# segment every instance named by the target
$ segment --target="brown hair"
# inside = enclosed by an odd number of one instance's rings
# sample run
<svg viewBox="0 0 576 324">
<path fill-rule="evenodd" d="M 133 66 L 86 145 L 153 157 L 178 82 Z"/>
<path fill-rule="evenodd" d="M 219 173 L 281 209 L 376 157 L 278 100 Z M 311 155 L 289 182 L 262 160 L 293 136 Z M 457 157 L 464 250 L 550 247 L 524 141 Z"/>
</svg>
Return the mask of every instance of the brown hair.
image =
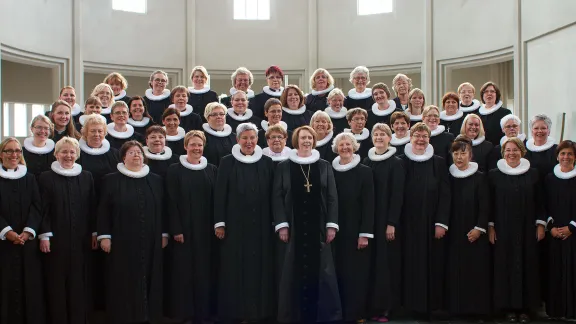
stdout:
<svg viewBox="0 0 576 324">
<path fill-rule="evenodd" d="M 365 109 L 361 108 L 352 108 L 354 109 L 349 109 L 346 114 L 346 119 L 349 123 L 355 115 L 362 115 L 366 119 L 368 118 L 368 114 Z"/>
<path fill-rule="evenodd" d="M 135 146 L 139 148 L 142 154 L 143 159 L 143 163 L 146 164 L 148 161 L 143 148 L 142 144 L 135 140 L 132 140 L 125 142 L 121 147 L 119 152 L 121 160 L 123 161 L 126 156 L 127 152 L 130 148 L 135 147 Z"/>
<path fill-rule="evenodd" d="M 189 92 L 187 88 L 183 86 L 179 85 L 181 86 L 177 86 L 172 89 L 170 95 L 170 100 L 173 104 L 174 98 L 174 96 L 179 92 L 183 92 L 187 94 L 187 97 L 189 97 Z"/>
<path fill-rule="evenodd" d="M 422 90 L 418 88 L 413 88 L 409 93 L 408 101 L 408 105 L 407 112 L 408 110 L 411 114 L 412 112 L 412 106 L 411 101 L 412 97 L 418 94 L 422 95 L 423 99 L 422 108 L 423 110 L 426 105 L 426 99 L 424 94 Z"/>
<path fill-rule="evenodd" d="M 159 133 L 166 137 L 166 132 L 164 128 L 158 125 L 155 125 L 148 127 L 145 134 L 145 138 L 148 138 L 149 135 L 153 133 Z"/>
<path fill-rule="evenodd" d="M 567 149 L 571 149 L 576 156 L 576 143 L 570 140 L 564 140 L 558 144 L 556 151 L 556 157 L 557 159 L 559 155 L 562 150 Z M 575 163 L 576 165 L 576 160 Z"/>
<path fill-rule="evenodd" d="M 75 88 L 71 86 L 66 86 L 62 88 L 61 89 L 59 93 L 59 96 L 61 96 L 64 91 L 64 90 L 69 89 L 74 91 L 75 93 Z"/>
<path fill-rule="evenodd" d="M 302 107 L 305 103 L 303 92 L 301 91 L 297 85 L 287 85 L 284 90 L 280 98 L 281 104 L 282 102 L 283 107 L 288 107 L 287 100 L 288 93 L 290 89 L 294 89 L 297 93 L 300 99 L 300 103 L 299 107 Z"/>
<path fill-rule="evenodd" d="M 313 145 L 312 149 L 316 147 L 317 139 L 317 134 L 312 127 L 306 125 L 304 126 L 299 127 L 293 131 L 292 140 L 292 144 L 293 148 L 298 149 L 299 147 L 298 143 L 299 133 L 304 130 L 309 132 L 312 134 L 313 138 Z"/>
<path fill-rule="evenodd" d="M 419 122 L 415 124 L 410 128 L 410 136 L 413 136 L 415 132 L 420 132 L 424 131 L 428 133 L 428 136 L 432 135 L 431 134 L 431 132 L 429 128 L 426 124 L 422 122 Z"/>
<path fill-rule="evenodd" d="M 128 106 L 129 116 L 132 117 L 130 111 L 131 104 L 135 101 L 139 100 L 142 102 L 144 110 L 143 116 L 146 117 L 147 117 L 153 122 L 154 122 L 153 119 L 149 113 L 146 104 L 146 102 L 143 97 L 139 96 L 132 96 L 128 102 Z"/>
<path fill-rule="evenodd" d="M 69 109 L 70 115 L 70 119 L 67 126 L 66 127 L 65 131 L 65 135 L 71 137 L 78 139 L 82 136 L 80 134 L 76 129 L 74 123 L 74 121 L 71 114 L 72 110 L 71 106 L 65 101 L 61 100 L 57 100 L 52 104 L 50 112 L 50 119 L 53 124 L 54 122 L 54 112 L 57 108 L 61 106 L 65 106 Z M 55 130 L 52 135 L 53 138 L 56 132 Z"/>
<path fill-rule="evenodd" d="M 391 115 L 390 122 L 390 128 L 394 124 L 397 119 L 404 119 L 409 126 L 410 122 L 410 118 L 405 112 L 401 111 L 396 111 Z"/>
<path fill-rule="evenodd" d="M 447 92 L 442 98 L 442 106 L 444 107 L 448 99 L 452 99 L 459 103 L 459 97 L 456 93 L 452 92 Z"/>
<path fill-rule="evenodd" d="M 200 138 L 202 141 L 204 146 L 206 146 L 206 138 L 204 132 L 197 130 L 192 130 L 187 133 L 186 134 L 184 138 L 184 147 L 186 148 L 191 138 L 196 137 Z"/>
<path fill-rule="evenodd" d="M 162 116 L 162 120 L 163 120 L 168 116 L 173 114 L 177 115 L 177 116 L 180 121 L 180 111 L 178 109 L 174 108 L 168 108 L 163 112 Z"/>
<path fill-rule="evenodd" d="M 497 85 L 492 81 L 488 81 L 481 87 L 480 92 L 480 96 L 482 103 L 486 103 L 485 102 L 483 97 L 484 93 L 489 86 L 493 86 L 496 93 L 496 102 L 497 104 L 500 100 L 501 98 L 501 92 Z"/>
<path fill-rule="evenodd" d="M 104 79 L 103 83 L 109 84 L 120 84 L 123 90 L 126 90 L 128 87 L 128 83 L 126 79 L 120 73 L 116 72 L 112 72 Z"/>
<path fill-rule="evenodd" d="M 377 89 L 383 89 L 386 94 L 388 99 L 390 99 L 391 95 L 391 93 L 388 86 L 384 83 L 380 82 L 372 86 L 372 97 L 374 97 L 374 91 Z"/>
<path fill-rule="evenodd" d="M 508 143 L 513 143 L 520 149 L 521 153 L 521 157 L 523 157 L 526 155 L 527 151 L 527 150 L 524 145 L 524 144 L 519 138 L 515 137 L 512 137 L 505 140 L 501 147 L 501 156 L 504 157 L 505 152 L 505 148 Z"/>
<path fill-rule="evenodd" d="M 282 107 L 282 102 L 276 98 L 269 98 L 265 103 L 264 107 L 264 111 L 267 113 L 269 110 L 271 106 L 278 105 L 281 107 Z"/>
<path fill-rule="evenodd" d="M 92 105 L 97 105 L 101 107 L 102 107 L 102 104 L 99 98 L 95 96 L 90 96 L 85 102 L 85 106 Z"/>
<path fill-rule="evenodd" d="M 461 151 L 463 152 L 465 151 L 470 152 L 471 159 L 472 157 L 472 140 L 471 140 L 467 137 L 463 135 L 458 135 L 454 141 L 451 145 L 451 152 Z"/>
<path fill-rule="evenodd" d="M 265 138 L 268 139 L 271 134 L 275 132 L 277 133 L 281 133 L 284 137 L 286 139 L 287 139 L 288 135 L 287 131 L 280 125 L 273 125 L 268 128 L 265 133 Z"/>
</svg>

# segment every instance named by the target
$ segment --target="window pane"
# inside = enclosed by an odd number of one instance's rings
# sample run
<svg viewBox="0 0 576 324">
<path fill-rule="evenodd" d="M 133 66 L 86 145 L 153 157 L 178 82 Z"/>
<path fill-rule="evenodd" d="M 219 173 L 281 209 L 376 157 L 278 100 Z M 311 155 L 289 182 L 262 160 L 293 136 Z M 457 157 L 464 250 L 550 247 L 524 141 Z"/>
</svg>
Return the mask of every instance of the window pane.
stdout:
<svg viewBox="0 0 576 324">
<path fill-rule="evenodd" d="M 146 0 L 112 0 L 112 7 L 114 10 L 118 10 L 139 13 L 146 13 Z"/>
<path fill-rule="evenodd" d="M 257 20 L 270 20 L 270 0 L 234 0 L 234 19 Z"/>
<path fill-rule="evenodd" d="M 393 0 L 358 0 L 357 3 L 358 11 L 358 15 L 367 15 L 385 13 L 389 13 L 393 11 Z"/>
<path fill-rule="evenodd" d="M 269 20 L 270 18 L 270 4 L 269 0 L 259 0 L 258 3 L 258 19 L 261 20 Z"/>
<path fill-rule="evenodd" d="M 244 19 L 254 20 L 258 19 L 258 0 L 246 0 L 246 18 Z"/>
<path fill-rule="evenodd" d="M 44 115 L 45 111 L 45 106 L 43 105 L 34 104 L 33 106 L 32 104 L 32 115 L 30 119 L 30 121 L 35 117 L 38 115 Z"/>
<path fill-rule="evenodd" d="M 13 130 L 14 128 L 13 136 L 20 137 L 25 137 L 28 135 L 27 128 L 27 123 L 28 125 L 26 106 L 25 104 L 14 104 L 14 117 Z"/>
<path fill-rule="evenodd" d="M 3 136 L 10 136 L 9 131 L 10 126 L 9 113 L 9 104 L 7 103 L 6 102 L 3 106 Z"/>
<path fill-rule="evenodd" d="M 246 19 L 246 14 L 245 10 L 246 8 L 246 4 L 245 0 L 235 0 L 234 3 L 234 19 Z"/>
</svg>

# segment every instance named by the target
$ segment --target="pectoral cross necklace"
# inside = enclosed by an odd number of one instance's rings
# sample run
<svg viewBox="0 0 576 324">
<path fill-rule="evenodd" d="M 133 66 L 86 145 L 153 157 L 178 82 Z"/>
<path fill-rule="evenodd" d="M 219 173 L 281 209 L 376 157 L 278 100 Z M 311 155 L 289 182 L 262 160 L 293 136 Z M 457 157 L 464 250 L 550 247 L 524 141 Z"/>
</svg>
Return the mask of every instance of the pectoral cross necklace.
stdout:
<svg viewBox="0 0 576 324">
<path fill-rule="evenodd" d="M 306 188 L 307 193 L 310 193 L 310 187 L 312 187 L 312 183 L 311 185 L 309 179 L 310 169 L 310 165 L 308 165 L 308 174 L 305 173 L 302 167 L 302 165 L 300 165 L 302 172 L 306 180 L 306 184 L 304 184 L 304 188 L 305 186 Z"/>
</svg>

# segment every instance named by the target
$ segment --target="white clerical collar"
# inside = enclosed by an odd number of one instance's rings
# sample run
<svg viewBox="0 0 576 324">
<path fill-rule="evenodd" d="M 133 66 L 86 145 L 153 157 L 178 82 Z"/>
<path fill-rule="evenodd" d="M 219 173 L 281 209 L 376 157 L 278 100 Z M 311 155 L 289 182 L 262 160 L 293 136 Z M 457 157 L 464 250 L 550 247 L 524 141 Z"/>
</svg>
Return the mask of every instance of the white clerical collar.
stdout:
<svg viewBox="0 0 576 324">
<path fill-rule="evenodd" d="M 478 109 L 481 105 L 480 101 L 476 100 L 478 99 L 473 99 L 472 101 L 472 105 L 468 107 L 462 106 L 462 102 L 460 100 L 459 106 L 461 111 L 467 113 L 472 112 Z"/>
<path fill-rule="evenodd" d="M 462 110 L 458 110 L 454 115 L 447 115 L 446 111 L 442 111 L 440 114 L 440 119 L 444 121 L 453 121 L 461 118 L 462 116 L 463 118 L 463 114 Z"/>
<path fill-rule="evenodd" d="M 257 145 L 255 147 L 253 155 L 249 156 L 245 155 L 241 152 L 241 148 L 239 144 L 235 144 L 232 148 L 232 155 L 233 155 L 235 159 L 243 163 L 250 164 L 257 162 L 262 158 L 263 153 L 261 148 Z"/>
<path fill-rule="evenodd" d="M 316 147 L 320 147 L 330 142 L 334 134 L 333 131 L 330 131 L 322 140 L 318 140 L 316 144 Z"/>
<path fill-rule="evenodd" d="M 534 152 L 540 152 L 545 151 L 549 149 L 555 144 L 555 140 L 552 136 L 548 136 L 546 143 L 540 146 L 536 146 L 534 140 L 534 138 L 531 138 L 526 141 L 526 147 L 529 151 Z"/>
<path fill-rule="evenodd" d="M 339 112 L 334 111 L 331 107 L 327 107 L 324 111 L 332 118 L 330 119 L 338 119 L 345 118 L 347 113 L 347 109 L 346 107 L 342 107 Z"/>
<path fill-rule="evenodd" d="M 230 135 L 232 131 L 232 127 L 227 124 L 224 125 L 224 127 L 223 131 L 217 131 L 211 128 L 210 127 L 208 123 L 204 123 L 202 126 L 204 131 L 214 136 L 219 137 L 226 137 Z"/>
<path fill-rule="evenodd" d="M 179 159 L 182 166 L 183 166 L 188 169 L 196 171 L 201 170 L 203 170 L 207 165 L 207 159 L 203 156 L 201 157 L 200 162 L 199 164 L 192 164 L 187 161 L 187 155 L 180 155 Z"/>
<path fill-rule="evenodd" d="M 134 129 L 132 125 L 128 124 L 126 124 L 126 126 L 127 130 L 123 132 L 116 131 L 114 128 L 115 123 L 109 123 L 107 126 L 107 133 L 113 137 L 120 139 L 126 139 L 131 137 L 134 133 Z"/>
<path fill-rule="evenodd" d="M 126 95 L 126 91 L 124 90 L 122 90 L 119 95 L 114 97 L 114 100 L 117 101 L 123 99 Z"/>
<path fill-rule="evenodd" d="M 132 171 L 127 168 L 124 164 L 125 163 L 118 163 L 117 166 L 118 171 L 123 174 L 129 177 L 134 178 L 142 178 L 148 175 L 150 171 L 149 166 L 145 164 L 143 165 L 141 170 L 139 171 Z"/>
<path fill-rule="evenodd" d="M 82 138 L 79 141 L 79 145 L 81 150 L 85 153 L 89 154 L 90 155 L 100 155 L 104 154 L 108 152 L 110 148 L 110 144 L 108 140 L 106 139 L 102 139 L 102 144 L 100 148 L 92 148 L 88 146 L 86 141 Z"/>
<path fill-rule="evenodd" d="M 282 107 L 282 110 L 287 113 L 291 115 L 299 115 L 303 114 L 306 110 L 306 105 L 303 105 L 303 106 L 295 110 L 286 107 Z"/>
<path fill-rule="evenodd" d="M 70 177 L 74 177 L 79 175 L 82 171 L 82 166 L 76 163 L 74 163 L 73 167 L 70 169 L 64 169 L 58 161 L 54 161 L 51 165 L 51 169 L 56 173 L 63 176 Z"/>
<path fill-rule="evenodd" d="M 286 147 L 283 148 L 282 152 L 278 153 L 273 152 L 269 147 L 265 147 L 267 148 L 262 149 L 263 155 L 270 157 L 273 161 L 283 161 L 288 159 L 290 154 L 291 150 L 290 148 Z"/>
<path fill-rule="evenodd" d="M 436 129 L 431 131 L 431 137 L 434 137 L 441 134 L 445 132 L 445 126 L 441 125 L 438 125 Z"/>
<path fill-rule="evenodd" d="M 407 157 L 411 160 L 417 162 L 422 162 L 430 160 L 433 156 L 434 155 L 434 151 L 433 146 L 429 144 L 426 148 L 424 154 L 420 155 L 416 155 L 412 150 L 412 145 L 411 143 L 407 143 L 404 149 L 404 152 Z"/>
<path fill-rule="evenodd" d="M 556 177 L 560 179 L 566 179 L 564 180 L 570 179 L 576 177 L 576 169 L 575 167 L 572 171 L 566 172 L 562 172 L 561 169 L 560 164 L 557 164 L 554 168 L 554 170 L 553 170 Z"/>
<path fill-rule="evenodd" d="M 389 107 L 388 108 L 384 110 L 380 110 L 378 105 L 379 104 L 375 103 L 372 105 L 372 112 L 374 115 L 382 117 L 383 116 L 387 116 L 393 113 L 396 109 L 396 104 L 394 100 L 388 100 Z"/>
<path fill-rule="evenodd" d="M 12 169 L 4 170 L 4 167 L 0 167 L 0 177 L 7 179 L 14 180 L 19 179 L 23 177 L 27 174 L 27 167 L 24 165 L 19 164 L 16 169 Z"/>
<path fill-rule="evenodd" d="M 366 88 L 362 93 L 358 93 L 354 87 L 353 89 L 349 90 L 348 95 L 351 98 L 357 100 L 365 99 L 371 97 L 372 95 L 372 89 L 370 88 Z"/>
<path fill-rule="evenodd" d="M 464 178 L 468 177 L 472 175 L 478 171 L 478 164 L 474 162 L 470 162 L 467 169 L 465 170 L 461 170 L 454 164 L 450 165 L 449 171 L 452 176 L 456 178 Z"/>
<path fill-rule="evenodd" d="M 248 89 L 247 92 L 245 91 L 247 94 L 247 98 L 250 99 L 254 97 L 255 95 L 253 90 L 252 89 Z M 233 96 L 237 91 L 237 89 L 233 87 L 231 88 L 230 89 L 230 96 Z"/>
<path fill-rule="evenodd" d="M 396 146 L 404 145 L 409 142 L 410 138 L 409 134 L 402 138 L 397 138 L 396 134 L 395 132 L 392 136 L 390 143 L 391 145 Z"/>
<path fill-rule="evenodd" d="M 71 115 L 74 117 L 81 113 L 82 111 L 82 110 L 79 104 L 77 103 L 75 103 L 72 108 Z"/>
<path fill-rule="evenodd" d="M 341 158 L 340 156 L 337 156 L 332 162 L 333 169 L 340 172 L 344 172 L 350 170 L 355 167 L 360 163 L 361 159 L 359 155 L 358 154 L 354 154 L 352 159 L 349 163 L 345 164 L 340 164 Z"/>
<path fill-rule="evenodd" d="M 172 104 L 167 107 L 169 108 L 174 108 L 178 110 L 179 110 L 180 114 L 180 118 L 185 117 L 189 115 L 193 112 L 193 108 L 191 105 L 187 104 L 186 105 L 186 109 L 182 111 L 181 111 L 177 108 L 176 108 L 175 104 Z"/>
<path fill-rule="evenodd" d="M 498 169 L 503 173 L 504 173 L 508 175 L 520 175 L 526 173 L 530 168 L 530 163 L 527 159 L 521 158 L 520 160 L 520 164 L 516 167 L 514 168 L 508 165 L 505 159 L 502 159 L 498 160 L 497 165 Z"/>
<path fill-rule="evenodd" d="M 177 135 L 166 135 L 166 141 L 171 141 L 169 142 L 178 141 L 184 138 L 186 134 L 185 130 L 181 127 L 178 127 L 177 130 Z M 166 128 L 167 127 L 163 126 L 163 129 L 166 130 Z"/>
<path fill-rule="evenodd" d="M 24 140 L 23 145 L 25 149 L 29 152 L 37 154 L 46 154 L 51 152 L 54 150 L 55 144 L 53 140 L 49 139 L 47 139 L 44 146 L 42 147 L 37 147 L 33 145 L 33 137 L 29 137 Z"/>
<path fill-rule="evenodd" d="M 100 115 L 107 115 L 111 114 L 111 107 L 103 107 L 101 110 Z"/>
<path fill-rule="evenodd" d="M 298 152 L 296 149 L 292 149 L 290 153 L 289 158 L 292 162 L 299 164 L 311 164 L 317 162 L 320 158 L 320 153 L 315 149 L 311 150 L 311 155 L 307 157 L 302 157 L 298 156 Z"/>
<path fill-rule="evenodd" d="M 203 94 L 208 92 L 209 90 L 210 92 L 210 87 L 206 85 L 201 89 L 197 90 L 196 89 L 192 87 L 188 87 L 188 91 L 192 94 Z"/>
<path fill-rule="evenodd" d="M 323 90 L 317 91 L 313 89 L 312 88 L 311 94 L 315 96 L 320 95 L 322 95 L 328 93 L 332 90 L 334 89 L 334 85 L 330 85 L 328 88 Z"/>
<path fill-rule="evenodd" d="M 422 121 L 423 116 L 422 113 L 418 115 L 412 115 L 410 111 L 406 110 L 406 114 L 409 116 L 411 121 Z"/>
<path fill-rule="evenodd" d="M 99 114 L 89 114 L 87 115 L 85 114 L 79 117 L 79 121 L 82 126 L 84 126 L 85 123 L 88 118 L 95 117 L 99 118 L 99 119 L 105 123 L 106 123 L 106 118 L 103 116 Z M 130 118 L 129 121 L 127 122 L 130 122 Z"/>
<path fill-rule="evenodd" d="M 262 120 L 261 123 L 262 129 L 265 131 L 267 131 L 269 127 L 269 122 L 265 120 Z M 287 129 L 287 125 L 284 121 L 280 121 L 278 125 L 279 125 L 285 129 L 286 131 Z"/>
<path fill-rule="evenodd" d="M 472 141 L 472 146 L 476 146 L 484 142 L 485 140 L 485 136 L 482 136 L 477 138 L 473 140 Z"/>
<path fill-rule="evenodd" d="M 242 122 L 250 119 L 253 115 L 253 113 L 251 109 L 246 109 L 244 115 L 239 115 L 235 112 L 233 108 L 228 108 L 227 113 L 231 118 L 237 121 Z"/>
<path fill-rule="evenodd" d="M 284 88 L 285 87 L 279 87 L 281 88 L 277 91 L 272 91 L 269 86 L 264 86 L 263 88 L 263 92 L 271 96 L 278 97 L 279 97 L 282 95 Z"/>
<path fill-rule="evenodd" d="M 517 136 L 515 136 L 523 142 L 526 138 L 526 135 L 522 133 Z M 510 138 L 505 135 L 501 138 L 500 143 L 501 147 L 505 141 L 509 139 Z"/>
<path fill-rule="evenodd" d="M 482 115 L 488 115 L 493 113 L 503 106 L 501 105 L 503 105 L 502 101 L 499 101 L 496 105 L 489 109 L 486 108 L 485 105 L 482 105 L 479 109 L 479 113 Z"/>
<path fill-rule="evenodd" d="M 143 117 L 143 119 L 139 121 L 137 121 L 131 118 L 127 119 L 129 120 L 126 122 L 134 127 L 144 127 L 148 125 L 150 121 L 150 118 L 146 117 Z"/>
<path fill-rule="evenodd" d="M 376 148 L 374 147 L 370 148 L 368 152 L 368 156 L 371 161 L 382 161 L 386 160 L 392 156 L 397 152 L 396 148 L 392 146 L 390 146 L 387 151 L 383 154 L 380 155 L 376 154 Z"/>
<path fill-rule="evenodd" d="M 368 129 L 364 127 L 361 134 L 353 134 L 357 141 L 361 141 L 366 139 L 369 137 L 370 133 Z M 346 128 L 345 127 L 344 132 L 351 133 L 351 129 Z"/>
<path fill-rule="evenodd" d="M 158 101 L 163 100 L 169 97 L 170 95 L 170 90 L 166 89 L 164 89 L 161 95 L 154 95 L 152 91 L 152 89 L 147 89 L 145 92 L 145 96 L 149 99 L 154 101 Z"/>
<path fill-rule="evenodd" d="M 169 146 L 165 146 L 162 154 L 157 154 L 150 151 L 148 146 L 144 146 L 143 149 L 146 157 L 151 160 L 169 160 L 172 156 L 172 151 Z"/>
</svg>

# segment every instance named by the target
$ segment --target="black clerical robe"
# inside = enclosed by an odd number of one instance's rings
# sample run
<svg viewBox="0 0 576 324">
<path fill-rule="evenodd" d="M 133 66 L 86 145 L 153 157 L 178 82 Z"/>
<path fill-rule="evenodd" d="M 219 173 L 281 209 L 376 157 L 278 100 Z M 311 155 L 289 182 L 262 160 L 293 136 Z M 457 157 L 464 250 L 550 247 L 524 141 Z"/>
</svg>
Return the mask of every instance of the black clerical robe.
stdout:
<svg viewBox="0 0 576 324">
<path fill-rule="evenodd" d="M 371 96 L 361 99 L 355 99 L 347 95 L 344 101 L 344 106 L 348 108 L 349 109 L 358 108 L 362 108 L 366 110 L 372 109 L 371 108 L 374 103 L 375 103 L 373 97 Z"/>
<path fill-rule="evenodd" d="M 180 115 L 180 126 L 184 129 L 186 133 L 192 130 L 202 130 L 202 127 L 203 121 L 201 116 L 194 112 L 192 112 L 184 116 Z"/>
<path fill-rule="evenodd" d="M 373 127 L 376 123 L 383 123 L 390 126 L 390 119 L 392 114 L 397 111 L 404 111 L 400 108 L 396 108 L 396 106 L 391 106 L 385 110 L 378 110 L 378 106 L 375 102 L 371 108 L 367 109 L 368 115 L 368 119 L 366 123 L 366 128 L 372 131 Z"/>
<path fill-rule="evenodd" d="M 145 104 L 153 122 L 159 124 L 162 122 L 162 115 L 166 108 L 171 105 L 170 92 L 165 92 L 163 95 L 157 96 L 152 95 L 151 89 L 148 89 L 144 98 Z"/>
<path fill-rule="evenodd" d="M 186 155 L 186 151 L 184 145 L 184 137 L 176 136 L 170 139 L 166 138 L 166 146 L 170 148 L 172 152 L 172 153 L 175 157 L 179 157 L 181 155 Z"/>
<path fill-rule="evenodd" d="M 262 120 L 258 117 L 254 115 L 252 111 L 246 113 L 245 115 L 241 116 L 236 115 L 234 112 L 228 111 L 228 113 L 226 116 L 226 123 L 231 126 L 233 132 L 235 132 L 238 126 L 239 125 L 243 123 L 250 123 L 254 124 L 257 128 L 261 128 L 261 124 Z"/>
<path fill-rule="evenodd" d="M 261 119 L 266 119 L 266 117 L 264 113 L 264 106 L 267 100 L 271 98 L 273 98 L 280 99 L 281 93 L 282 95 L 283 88 L 273 92 L 273 90 L 266 87 L 264 88 L 269 90 L 268 91 L 272 93 L 272 92 L 278 96 L 275 96 L 271 95 L 266 92 L 262 92 L 256 95 L 253 99 L 253 105 L 251 108 L 253 111 L 255 116 L 259 117 Z"/>
<path fill-rule="evenodd" d="M 135 121 L 130 118 L 127 123 L 133 126 L 135 132 L 141 135 L 145 138 L 146 136 L 146 131 L 149 127 L 154 125 L 154 123 L 150 118 L 146 117 L 141 121 Z"/>
<path fill-rule="evenodd" d="M 90 292 L 91 258 L 91 245 L 92 233 L 96 231 L 96 209 L 97 203 L 92 176 L 90 172 L 84 171 L 67 175 L 50 170 L 43 173 L 39 179 L 39 185 L 42 198 L 42 209 L 43 217 L 40 236 L 45 235 L 50 242 L 50 252 L 46 254 L 44 259 L 49 317 L 52 323 L 67 323 L 84 324 L 89 310 L 91 297 Z"/>
<path fill-rule="evenodd" d="M 441 132 L 436 135 L 433 131 L 429 141 L 430 145 L 434 148 L 434 155 L 440 156 L 446 161 L 447 167 L 452 164 L 451 146 L 454 140 L 454 136 L 450 133 L 445 132 Z"/>
<path fill-rule="evenodd" d="M 500 143 L 500 139 L 505 135 L 501 127 L 500 122 L 503 117 L 512 113 L 508 108 L 501 107 L 494 111 L 487 114 L 483 107 L 479 109 L 480 117 L 482 121 L 484 128 L 485 132 L 486 140 L 494 144 Z"/>
<path fill-rule="evenodd" d="M 204 122 L 206 122 L 204 116 L 205 108 L 209 103 L 214 102 L 219 102 L 218 94 L 215 91 L 209 90 L 205 92 L 201 91 L 197 92 L 189 91 L 188 104 L 192 106 L 197 114 L 201 116 Z"/>
<path fill-rule="evenodd" d="M 234 319 L 254 321 L 269 318 L 275 314 L 274 281 L 274 241 L 271 208 L 270 203 L 274 166 L 272 160 L 266 156 L 262 156 L 257 162 L 247 163 L 237 160 L 236 155 L 227 155 L 220 162 L 215 189 L 214 218 L 214 228 L 225 226 L 225 237 L 220 243 L 220 270 L 218 282 L 218 314 L 221 319 Z"/>
<path fill-rule="evenodd" d="M 345 116 L 343 117 L 337 118 L 331 117 L 331 119 L 333 126 L 333 130 L 334 136 L 338 135 L 338 134 L 343 132 L 346 128 L 350 127 L 347 120 Z"/>
<path fill-rule="evenodd" d="M 283 108 L 282 116 L 282 120 L 286 123 L 289 131 L 293 131 L 301 126 L 310 126 L 310 121 L 312 116 L 312 112 L 311 112 L 305 108 L 303 112 L 297 113 L 293 110 L 287 108 Z"/>
<path fill-rule="evenodd" d="M 479 171 L 487 173 L 490 169 L 489 164 L 490 155 L 493 149 L 493 146 L 491 142 L 487 141 L 484 138 L 480 139 L 473 140 L 472 153 L 473 153 L 472 160 L 477 163 L 479 167 Z"/>
<path fill-rule="evenodd" d="M 39 249 L 38 238 L 34 238 L 23 245 L 16 245 L 7 239 L 0 241 L 0 279 L 2 288 L 0 292 L 0 317 L 2 323 L 31 324 L 41 324 L 46 323 L 46 311 L 45 307 L 43 271 Z M 26 172 L 25 167 L 20 165 L 15 172 L 6 172 L 4 169 L 0 170 L 0 231 L 8 231 L 9 227 L 19 235 L 25 231 L 35 235 L 39 233 L 41 221 L 41 200 L 36 180 L 34 175 Z M 21 173 L 17 179 L 6 178 L 16 173 Z"/>
<path fill-rule="evenodd" d="M 206 144 L 204 148 L 204 155 L 208 161 L 208 162 L 217 166 L 220 164 L 220 160 L 225 156 L 231 153 L 232 147 L 237 142 L 235 134 L 230 132 L 230 130 L 221 132 L 217 132 L 209 128 L 208 124 L 204 124 L 203 128 L 206 138 Z"/>
<path fill-rule="evenodd" d="M 211 164 L 193 165 L 185 161 L 171 165 L 167 172 L 166 185 L 168 198 L 169 234 L 173 237 L 181 234 L 185 237 L 183 244 L 171 239 L 172 247 L 170 265 L 168 269 L 165 297 L 168 303 L 166 311 L 168 317 L 180 319 L 186 319 L 195 318 L 199 320 L 206 320 L 212 315 L 212 304 L 216 294 L 216 283 L 215 263 L 218 252 L 216 239 L 214 235 L 213 222 L 214 187 L 216 182 L 217 168 Z"/>
<path fill-rule="evenodd" d="M 337 154 L 333 152 L 331 145 L 331 140 L 324 143 L 321 145 L 316 147 L 316 149 L 320 154 L 320 158 L 331 163 L 337 155 Z"/>
<path fill-rule="evenodd" d="M 131 136 L 125 137 L 124 136 L 118 137 L 109 133 L 106 135 L 106 139 L 110 142 L 110 146 L 115 149 L 120 150 L 120 149 L 124 143 L 129 142 L 127 141 L 135 140 L 142 144 L 145 144 L 145 140 L 144 136 L 136 132 L 133 132 Z"/>
<path fill-rule="evenodd" d="M 306 97 L 305 104 L 307 108 L 312 114 L 317 111 L 324 111 L 325 108 L 329 106 L 327 102 L 327 99 L 328 93 L 324 93 L 326 94 L 317 94 L 319 95 L 308 94 Z"/>
<path fill-rule="evenodd" d="M 460 134 L 465 115 L 461 112 L 458 112 L 457 114 L 450 116 L 445 115 L 443 110 L 440 115 L 440 125 L 444 126 L 445 127 L 445 131 L 451 134 L 455 137 L 456 137 Z"/>
<path fill-rule="evenodd" d="M 164 150 L 161 154 L 157 154 L 151 153 L 146 147 L 145 153 L 148 160 L 147 164 L 149 167 L 151 172 L 157 174 L 163 179 L 165 179 L 169 168 L 172 164 L 179 162 L 179 155 L 175 155 L 172 150 Z"/>
<path fill-rule="evenodd" d="M 27 147 L 26 143 L 23 147 L 22 147 L 24 159 L 25 159 L 28 170 L 28 172 L 34 175 L 38 180 L 38 178 L 42 172 L 50 170 L 50 165 L 55 161 L 54 150 L 54 143 L 51 143 L 52 150 L 48 151 L 39 149 L 40 150 L 34 150 L 34 148 Z"/>
</svg>

